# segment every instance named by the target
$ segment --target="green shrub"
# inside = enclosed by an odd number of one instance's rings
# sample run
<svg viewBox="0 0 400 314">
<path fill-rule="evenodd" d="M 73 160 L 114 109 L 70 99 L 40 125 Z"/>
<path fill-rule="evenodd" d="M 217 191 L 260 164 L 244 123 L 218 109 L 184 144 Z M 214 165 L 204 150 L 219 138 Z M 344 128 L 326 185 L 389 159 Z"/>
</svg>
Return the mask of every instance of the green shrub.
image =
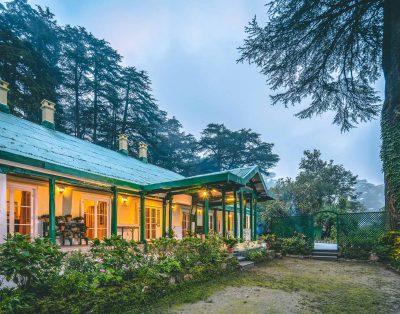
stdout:
<svg viewBox="0 0 400 314">
<path fill-rule="evenodd" d="M 306 238 L 303 234 L 297 233 L 296 234 L 289 238 L 287 238 L 281 239 L 281 250 L 283 254 L 308 255 L 311 254 L 311 253 L 313 249 L 312 245 Z"/>
<path fill-rule="evenodd" d="M 265 261 L 271 259 L 271 255 L 270 253 L 271 251 L 266 250 L 268 249 L 261 248 L 259 249 L 252 249 L 247 251 L 245 256 L 246 256 L 247 259 L 256 263 Z"/>
<path fill-rule="evenodd" d="M 75 251 L 67 255 L 65 261 L 65 272 L 69 272 L 90 273 L 95 271 L 96 269 L 96 262 L 87 254 L 85 254 L 80 251 Z"/>
<path fill-rule="evenodd" d="M 140 312 L 145 305 L 151 303 L 154 299 L 175 290 L 184 285 L 186 280 L 199 281 L 208 280 L 211 275 L 217 275 L 229 271 L 237 267 L 237 260 L 229 257 L 224 248 L 222 239 L 215 236 L 204 240 L 194 237 L 187 237 L 182 240 L 162 239 L 153 242 L 150 246 L 149 253 L 145 254 L 141 253 L 136 243 L 124 240 L 118 237 L 112 237 L 101 242 L 96 240 L 87 254 L 73 252 L 64 258 L 64 271 L 60 271 L 61 261 L 49 260 L 48 269 L 53 269 L 58 271 L 49 272 L 46 280 L 33 282 L 30 289 L 7 289 L 0 292 L 0 313 L 107 313 L 130 312 Z M 10 246 L 13 240 L 9 240 L 6 246 Z M 25 238 L 23 244 L 27 246 Z"/>
<path fill-rule="evenodd" d="M 50 276 L 60 272 L 64 254 L 52 243 L 47 239 L 37 238 L 30 242 L 27 235 L 16 234 L 8 237 L 6 242 L 0 245 L 0 275 L 4 276 L 9 281 L 13 281 L 17 286 L 26 288 L 36 283 L 45 281 Z"/>
</svg>

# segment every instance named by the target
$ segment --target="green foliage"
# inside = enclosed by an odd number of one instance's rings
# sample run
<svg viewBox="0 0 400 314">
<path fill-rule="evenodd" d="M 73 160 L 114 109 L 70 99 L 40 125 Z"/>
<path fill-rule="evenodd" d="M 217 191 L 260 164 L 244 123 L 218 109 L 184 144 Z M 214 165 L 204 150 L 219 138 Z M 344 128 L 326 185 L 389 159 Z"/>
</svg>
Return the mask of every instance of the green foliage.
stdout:
<svg viewBox="0 0 400 314">
<path fill-rule="evenodd" d="M 309 100 L 309 106 L 296 114 L 300 118 L 308 118 L 329 111 L 336 112 L 333 122 L 341 126 L 342 130 L 348 130 L 360 122 L 371 120 L 379 114 L 380 100 L 371 83 L 378 79 L 382 62 L 383 32 L 383 1 L 340 1 L 330 5 L 323 1 L 300 0 L 295 2 L 291 0 L 273 0 L 268 3 L 268 18 L 265 26 L 259 26 L 255 17 L 245 29 L 247 36 L 241 49 L 242 55 L 240 61 L 247 61 L 256 65 L 267 78 L 267 83 L 280 92 L 272 96 L 273 104 L 281 102 L 285 105 L 303 103 L 303 100 Z"/>
<path fill-rule="evenodd" d="M 204 162 L 207 166 L 208 172 L 217 171 L 253 165 L 258 165 L 264 171 L 275 165 L 279 160 L 278 155 L 272 153 L 273 144 L 262 141 L 260 135 L 254 132 L 250 129 L 241 129 L 237 131 L 229 130 L 225 125 L 213 123 L 208 125 L 202 132 L 198 145 L 201 152 L 205 154 L 205 158 Z"/>
<path fill-rule="evenodd" d="M 236 238 L 232 237 L 225 237 L 227 238 L 223 238 L 223 240 L 226 246 L 231 249 L 232 248 L 240 241 Z"/>
<path fill-rule="evenodd" d="M 390 262 L 392 266 L 399 270 L 400 268 L 400 231 L 391 230 L 380 239 L 376 248 L 375 247 L 375 251 L 378 256 L 380 261 L 386 262 Z"/>
<path fill-rule="evenodd" d="M 150 246 L 148 254 L 140 252 L 136 243 L 114 236 L 103 241 L 95 241 L 88 253 L 73 252 L 64 258 L 64 268 L 61 272 L 62 255 L 57 248 L 51 245 L 60 258 L 56 260 L 46 253 L 46 261 L 40 260 L 42 269 L 41 280 L 32 281 L 29 289 L 18 288 L 13 290 L 7 289 L 0 291 L 0 312 L 11 313 L 77 313 L 86 312 L 101 313 L 108 312 L 112 313 L 129 311 L 134 312 L 141 312 L 144 306 L 154 302 L 154 298 L 168 294 L 185 285 L 187 281 L 201 281 L 208 280 L 211 275 L 218 275 L 229 272 L 237 267 L 236 259 L 229 258 L 223 247 L 223 240 L 215 236 L 204 240 L 194 237 L 187 237 L 180 241 L 169 238 L 156 240 Z M 3 247 L 12 247 L 16 241 L 24 250 L 26 245 L 33 246 L 39 246 L 34 243 L 30 244 L 25 237 L 19 235 L 9 239 Z M 1 250 L 0 260 L 7 258 L 14 261 L 19 257 L 20 253 L 13 250 Z M 35 275 L 36 270 L 31 267 L 24 272 L 24 276 L 31 277 Z M 10 271 L 18 272 L 20 265 L 15 263 L 18 267 L 7 266 Z M 42 247 L 49 242 L 40 242 Z"/>
<path fill-rule="evenodd" d="M 399 121 L 394 119 L 395 117 L 391 112 L 382 114 L 381 126 L 382 130 L 382 135 L 381 158 L 383 162 L 383 169 L 385 174 L 387 199 L 387 211 L 389 212 L 391 221 L 390 222 L 392 228 L 396 229 L 400 228 L 400 164 L 399 160 L 400 134 L 400 125 Z"/>
<path fill-rule="evenodd" d="M 7 280 L 11 280 L 20 287 L 27 288 L 33 285 L 44 281 L 51 276 L 59 273 L 63 259 L 63 255 L 56 246 L 47 239 L 37 238 L 31 242 L 26 235 L 15 234 L 8 237 L 6 242 L 0 245 L 0 275 L 4 276 Z"/>
<path fill-rule="evenodd" d="M 295 235 L 289 238 L 288 238 L 281 239 L 282 254 L 286 254 L 305 255 L 310 255 L 313 249 L 313 247 L 303 234 L 297 233 Z"/>
<path fill-rule="evenodd" d="M 85 254 L 80 251 L 75 251 L 70 253 L 70 254 L 66 256 L 65 261 L 64 267 L 66 272 L 77 272 L 82 274 L 94 272 L 96 268 L 96 262 L 92 259 L 86 254 Z"/>
<path fill-rule="evenodd" d="M 266 249 L 262 248 L 257 248 L 259 249 L 251 249 L 247 251 L 246 251 L 245 255 L 247 259 L 256 263 L 262 262 L 265 261 L 270 260 L 274 257 L 273 256 L 272 252 Z"/>
</svg>

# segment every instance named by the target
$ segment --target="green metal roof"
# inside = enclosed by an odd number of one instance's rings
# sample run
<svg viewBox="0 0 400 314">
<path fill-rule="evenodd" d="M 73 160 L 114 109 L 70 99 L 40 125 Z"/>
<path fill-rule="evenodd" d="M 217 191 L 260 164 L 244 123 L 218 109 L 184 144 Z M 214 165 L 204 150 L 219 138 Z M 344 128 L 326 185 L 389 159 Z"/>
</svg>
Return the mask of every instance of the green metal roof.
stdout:
<svg viewBox="0 0 400 314">
<path fill-rule="evenodd" d="M 101 178 L 112 183 L 131 183 L 127 186 L 140 188 L 146 185 L 181 179 L 185 177 L 166 169 L 139 160 L 120 153 L 42 126 L 14 116 L 10 114 L 0 112 L 0 159 L 5 159 L 64 173 L 92 179 Z"/>
</svg>

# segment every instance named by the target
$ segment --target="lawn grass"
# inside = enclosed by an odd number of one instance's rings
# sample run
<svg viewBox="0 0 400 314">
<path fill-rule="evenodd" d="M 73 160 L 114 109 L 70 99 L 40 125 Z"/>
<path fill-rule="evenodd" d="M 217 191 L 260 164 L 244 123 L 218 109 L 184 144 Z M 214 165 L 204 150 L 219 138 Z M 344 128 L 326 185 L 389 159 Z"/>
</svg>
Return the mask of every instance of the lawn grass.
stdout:
<svg viewBox="0 0 400 314">
<path fill-rule="evenodd" d="M 178 291 L 159 299 L 150 307 L 145 310 L 149 312 L 164 312 L 172 306 L 187 303 L 194 303 L 201 300 L 206 300 L 215 293 L 222 290 L 227 287 L 259 287 L 282 290 L 288 292 L 295 292 L 301 294 L 303 300 L 304 312 L 341 313 L 388 313 L 390 310 L 385 303 L 384 296 L 381 292 L 366 285 L 352 280 L 352 276 L 357 276 L 357 273 L 334 275 L 324 274 L 315 277 L 315 273 L 306 271 L 298 272 L 294 271 L 282 261 L 274 261 L 257 266 L 251 271 L 232 274 L 214 278 L 206 282 L 199 284 L 188 284 Z"/>
</svg>

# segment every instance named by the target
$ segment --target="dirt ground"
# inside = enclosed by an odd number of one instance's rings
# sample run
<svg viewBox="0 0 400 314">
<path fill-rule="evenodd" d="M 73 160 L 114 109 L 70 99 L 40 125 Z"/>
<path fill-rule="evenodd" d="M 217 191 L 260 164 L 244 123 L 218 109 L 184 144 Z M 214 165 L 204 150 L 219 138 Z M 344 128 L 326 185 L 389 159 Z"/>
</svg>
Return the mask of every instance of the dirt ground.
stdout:
<svg viewBox="0 0 400 314">
<path fill-rule="evenodd" d="M 201 300 L 194 303 L 174 305 L 166 311 L 174 313 L 314 313 L 400 313 L 400 276 L 382 266 L 365 263 L 347 262 L 331 262 L 303 259 L 286 258 L 257 266 L 226 282 L 216 290 L 211 289 L 212 292 Z"/>
</svg>

